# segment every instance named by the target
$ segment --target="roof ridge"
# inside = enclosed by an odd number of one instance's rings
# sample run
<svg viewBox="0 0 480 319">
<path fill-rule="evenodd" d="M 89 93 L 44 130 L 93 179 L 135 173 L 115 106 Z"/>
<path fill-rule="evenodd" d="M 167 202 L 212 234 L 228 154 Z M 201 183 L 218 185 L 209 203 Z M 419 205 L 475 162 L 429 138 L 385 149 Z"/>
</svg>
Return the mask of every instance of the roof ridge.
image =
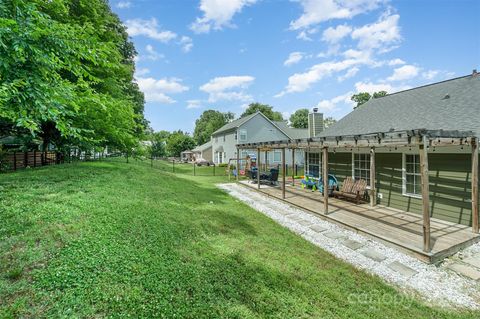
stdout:
<svg viewBox="0 0 480 319">
<path fill-rule="evenodd" d="M 473 75 L 469 74 L 467 75 L 461 76 L 454 78 L 448 79 L 441 81 L 431 83 L 415 87 L 399 91 L 375 98 L 375 99 L 379 99 L 393 95 L 400 93 L 404 93 L 405 92 L 414 90 L 422 88 L 439 84 L 456 80 L 463 78 L 471 77 Z"/>
</svg>

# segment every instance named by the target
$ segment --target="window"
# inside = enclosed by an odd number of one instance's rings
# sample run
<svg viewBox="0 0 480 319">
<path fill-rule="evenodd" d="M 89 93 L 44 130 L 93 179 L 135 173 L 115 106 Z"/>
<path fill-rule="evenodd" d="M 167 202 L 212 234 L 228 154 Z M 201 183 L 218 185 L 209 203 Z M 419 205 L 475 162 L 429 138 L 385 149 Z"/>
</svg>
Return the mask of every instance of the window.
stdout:
<svg viewBox="0 0 480 319">
<path fill-rule="evenodd" d="M 247 139 L 247 131 L 243 129 L 239 130 L 240 137 L 240 141 L 246 141 Z"/>
<path fill-rule="evenodd" d="M 273 155 L 273 161 L 277 163 L 281 162 L 281 151 L 279 150 L 274 150 Z"/>
<path fill-rule="evenodd" d="M 320 157 L 320 153 L 314 153 L 308 152 L 307 155 L 307 168 L 308 174 L 316 177 L 320 177 L 320 170 L 321 166 Z"/>
<path fill-rule="evenodd" d="M 218 162 L 219 164 L 223 163 L 223 152 L 218 152 Z"/>
<path fill-rule="evenodd" d="M 237 131 L 235 131 L 234 135 L 234 139 L 237 140 Z"/>
<path fill-rule="evenodd" d="M 353 155 L 353 177 L 355 180 L 359 179 L 363 179 L 367 181 L 367 185 L 370 185 L 370 154 L 368 153 L 358 153 Z"/>
<path fill-rule="evenodd" d="M 404 159 L 403 164 L 404 162 L 403 170 L 404 174 L 403 183 L 403 191 L 404 195 L 411 196 L 421 196 L 421 183 L 420 162 L 419 155 L 413 154 L 404 154 Z"/>
</svg>

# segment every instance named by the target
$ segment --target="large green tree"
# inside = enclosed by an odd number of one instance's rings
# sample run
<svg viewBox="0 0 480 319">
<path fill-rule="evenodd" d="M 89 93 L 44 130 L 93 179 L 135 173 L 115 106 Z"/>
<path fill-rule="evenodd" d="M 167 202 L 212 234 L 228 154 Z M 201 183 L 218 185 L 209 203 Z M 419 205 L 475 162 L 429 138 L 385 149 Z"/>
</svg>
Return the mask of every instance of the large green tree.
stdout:
<svg viewBox="0 0 480 319">
<path fill-rule="evenodd" d="M 378 98 L 387 95 L 387 92 L 385 91 L 380 91 L 378 92 L 374 92 L 372 96 L 369 92 L 362 92 L 352 95 L 351 100 L 357 103 L 357 105 L 353 108 L 355 109 L 367 102 L 372 98 Z"/>
<path fill-rule="evenodd" d="M 244 117 L 255 113 L 259 111 L 265 115 L 268 118 L 273 121 L 283 121 L 283 117 L 281 113 L 277 111 L 273 111 L 273 107 L 267 104 L 255 103 L 251 103 L 247 108 L 242 114 L 240 117 Z"/>
<path fill-rule="evenodd" d="M 51 143 L 60 148 L 65 144 L 89 147 L 110 145 L 122 149 L 133 148 L 145 124 L 143 116 L 143 95 L 133 81 L 135 51 L 119 19 L 111 11 L 106 0 L 1 0 L 0 5 L 0 89 L 0 117 L 19 129 L 25 129 L 33 136 L 40 136 L 46 145 Z"/>
<path fill-rule="evenodd" d="M 167 148 L 166 150 L 167 141 L 170 135 L 171 135 L 170 132 L 161 130 L 163 131 L 149 133 L 150 134 L 151 148 L 150 152 L 153 157 L 163 157 L 167 156 Z"/>
<path fill-rule="evenodd" d="M 195 142 L 193 138 L 180 130 L 174 132 L 168 137 L 166 149 L 170 156 L 180 157 L 181 152 L 191 149 L 195 147 Z"/>
<path fill-rule="evenodd" d="M 308 118 L 309 110 L 305 108 L 301 109 L 299 109 L 293 113 L 290 117 L 290 125 L 295 128 L 308 128 Z"/>
<path fill-rule="evenodd" d="M 205 142 L 209 141 L 212 134 L 214 132 L 226 124 L 234 118 L 234 114 L 230 112 L 222 112 L 214 110 L 207 110 L 202 113 L 199 119 L 197 119 L 195 123 L 195 127 L 193 136 L 195 141 L 198 145 L 204 144 Z"/>
<path fill-rule="evenodd" d="M 338 121 L 332 117 L 325 117 L 323 121 L 324 127 L 325 129 L 330 127 L 336 123 Z"/>
</svg>

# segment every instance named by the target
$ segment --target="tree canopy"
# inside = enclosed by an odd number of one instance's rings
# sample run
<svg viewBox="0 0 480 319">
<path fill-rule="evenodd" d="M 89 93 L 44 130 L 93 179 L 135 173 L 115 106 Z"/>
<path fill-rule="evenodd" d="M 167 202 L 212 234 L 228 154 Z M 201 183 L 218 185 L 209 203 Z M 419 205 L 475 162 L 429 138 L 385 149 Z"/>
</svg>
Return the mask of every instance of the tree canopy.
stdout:
<svg viewBox="0 0 480 319">
<path fill-rule="evenodd" d="M 198 146 L 210 140 L 211 134 L 229 122 L 234 119 L 234 114 L 230 112 L 223 113 L 219 111 L 213 110 L 207 110 L 202 113 L 199 119 L 197 119 L 195 123 L 195 127 L 193 137 Z"/>
<path fill-rule="evenodd" d="M 191 149 L 195 147 L 195 142 L 193 138 L 183 131 L 179 130 L 174 132 L 170 134 L 167 140 L 167 151 L 170 156 L 180 157 L 181 152 Z"/>
<path fill-rule="evenodd" d="M 257 103 L 251 103 L 241 116 L 240 115 L 241 118 L 255 113 L 259 111 L 263 113 L 266 117 L 273 121 L 283 121 L 283 117 L 281 113 L 276 111 L 273 111 L 273 107 L 269 105 L 265 104 Z"/>
<path fill-rule="evenodd" d="M 308 128 L 308 118 L 309 110 L 305 108 L 295 111 L 290 117 L 290 125 L 294 128 L 304 128 L 302 129 Z"/>
<path fill-rule="evenodd" d="M 337 122 L 337 120 L 332 117 L 326 117 L 325 119 L 324 117 L 323 124 L 325 129 L 328 128 Z"/>
<path fill-rule="evenodd" d="M 379 92 L 374 92 L 372 96 L 369 92 L 362 92 L 352 95 L 351 100 L 357 103 L 357 105 L 353 108 L 355 109 L 367 102 L 372 98 L 378 98 L 387 95 L 387 92 L 385 91 L 377 91 Z"/>
<path fill-rule="evenodd" d="M 67 144 L 81 147 L 112 146 L 124 150 L 133 147 L 144 130 L 146 122 L 143 116 L 144 98 L 137 85 L 133 80 L 135 49 L 118 17 L 112 13 L 106 0 L 3 0 L 0 4 L 0 95 L 0 121 L 10 127 L 10 131 L 18 130 L 43 139 L 43 145 L 53 144 L 60 149 Z"/>
</svg>

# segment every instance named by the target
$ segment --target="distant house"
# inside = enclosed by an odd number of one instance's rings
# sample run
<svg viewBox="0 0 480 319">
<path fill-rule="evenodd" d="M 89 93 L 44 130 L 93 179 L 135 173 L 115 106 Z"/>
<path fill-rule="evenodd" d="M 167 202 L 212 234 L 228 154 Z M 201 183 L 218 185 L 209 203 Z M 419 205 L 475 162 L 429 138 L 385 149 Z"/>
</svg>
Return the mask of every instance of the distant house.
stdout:
<svg viewBox="0 0 480 319">
<path fill-rule="evenodd" d="M 210 162 L 214 161 L 213 160 L 212 153 L 212 143 L 213 142 L 209 141 L 205 143 L 192 149 L 192 151 L 197 159 L 200 158 L 204 159 Z"/>
<path fill-rule="evenodd" d="M 213 133 L 211 138 L 212 156 L 214 163 L 218 164 L 223 163 L 228 163 L 229 159 L 234 159 L 238 157 L 245 158 L 248 154 L 253 155 L 257 154 L 255 149 L 250 150 L 246 149 L 242 150 L 240 154 L 237 154 L 236 144 L 263 142 L 285 139 L 289 139 L 304 138 L 308 137 L 308 129 L 297 129 L 291 128 L 284 122 L 273 122 L 260 112 L 258 112 L 230 122 Z M 281 150 L 267 152 L 267 159 L 269 165 L 281 164 Z M 301 166 L 304 162 L 304 151 L 296 151 L 295 158 L 295 162 Z M 292 151 L 286 152 L 286 160 L 290 165 L 292 158 Z M 261 152 L 262 161 L 264 161 L 265 154 Z"/>
</svg>

